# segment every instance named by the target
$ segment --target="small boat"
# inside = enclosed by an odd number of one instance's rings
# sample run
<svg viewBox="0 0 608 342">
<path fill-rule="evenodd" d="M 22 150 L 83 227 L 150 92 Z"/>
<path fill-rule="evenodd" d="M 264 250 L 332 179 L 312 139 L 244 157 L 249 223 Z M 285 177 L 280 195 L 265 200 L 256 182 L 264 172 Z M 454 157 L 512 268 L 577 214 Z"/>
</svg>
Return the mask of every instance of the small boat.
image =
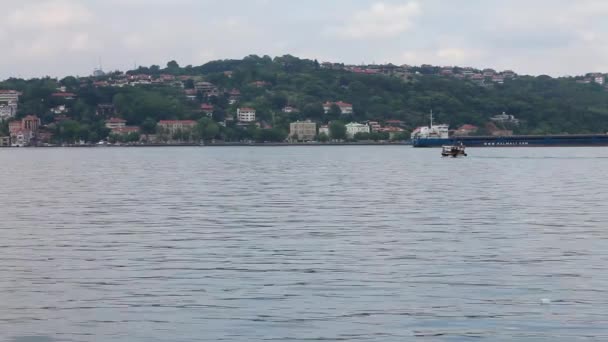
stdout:
<svg viewBox="0 0 608 342">
<path fill-rule="evenodd" d="M 467 156 L 466 152 L 465 151 L 465 146 L 461 143 L 458 145 L 446 145 L 442 146 L 442 151 L 441 155 L 444 157 L 450 157 L 448 156 L 454 157 L 463 156 Z"/>
</svg>

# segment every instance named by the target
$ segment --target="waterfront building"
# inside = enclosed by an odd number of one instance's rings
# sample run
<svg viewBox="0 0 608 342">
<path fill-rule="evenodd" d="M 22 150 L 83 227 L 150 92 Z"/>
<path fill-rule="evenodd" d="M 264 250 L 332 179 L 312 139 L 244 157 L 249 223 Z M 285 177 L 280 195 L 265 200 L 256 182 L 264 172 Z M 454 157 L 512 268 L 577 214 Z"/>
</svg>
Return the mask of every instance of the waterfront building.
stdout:
<svg viewBox="0 0 608 342">
<path fill-rule="evenodd" d="M 308 121 L 298 121 L 290 123 L 290 131 L 289 138 L 295 138 L 301 141 L 310 141 L 314 140 L 317 133 L 316 130 L 316 123 L 306 120 Z"/>
<path fill-rule="evenodd" d="M 10 136 L 0 136 L 0 147 L 9 147 L 10 145 Z"/>
<path fill-rule="evenodd" d="M 189 132 L 194 129 L 196 125 L 196 121 L 192 120 L 162 120 L 158 122 L 158 127 L 165 133 L 172 135 L 178 132 Z"/>
<path fill-rule="evenodd" d="M 37 116 L 33 115 L 28 115 L 19 121 L 13 121 L 9 122 L 9 130 L 11 145 L 14 146 L 25 146 L 29 145 L 31 141 L 35 138 L 41 124 L 40 120 Z"/>
<path fill-rule="evenodd" d="M 12 90 L 0 90 L 0 121 L 3 120 L 9 119 L 15 116 L 17 112 L 19 96 L 22 95 L 18 91 Z"/>
<path fill-rule="evenodd" d="M 345 125 L 346 127 L 346 134 L 349 139 L 352 139 L 358 133 L 370 133 L 370 126 L 367 125 L 354 122 Z"/>
<path fill-rule="evenodd" d="M 384 133 L 388 133 L 389 137 L 391 140 L 397 137 L 397 135 L 398 135 L 404 132 L 404 130 L 403 129 L 399 127 L 387 126 L 388 127 L 383 127 L 378 130 L 378 132 Z"/>
<path fill-rule="evenodd" d="M 371 132 L 377 132 L 381 129 L 381 125 L 376 121 L 369 121 L 368 124 L 370 127 Z"/>
<path fill-rule="evenodd" d="M 319 135 L 324 134 L 328 137 L 330 137 L 330 130 L 328 125 L 323 125 L 319 127 L 318 133 Z"/>
<path fill-rule="evenodd" d="M 255 109 L 244 107 L 246 108 L 238 108 L 237 111 L 237 120 L 240 122 L 254 122 L 256 119 L 256 113 Z"/>
<path fill-rule="evenodd" d="M 111 133 L 117 135 L 127 135 L 131 133 L 139 133 L 140 131 L 140 127 L 136 126 L 123 126 L 125 127 L 116 128 L 111 130 Z"/>
<path fill-rule="evenodd" d="M 33 115 L 28 115 L 22 119 L 22 129 L 28 131 L 37 132 L 40 126 L 41 121 L 40 120 L 37 116 Z"/>
</svg>

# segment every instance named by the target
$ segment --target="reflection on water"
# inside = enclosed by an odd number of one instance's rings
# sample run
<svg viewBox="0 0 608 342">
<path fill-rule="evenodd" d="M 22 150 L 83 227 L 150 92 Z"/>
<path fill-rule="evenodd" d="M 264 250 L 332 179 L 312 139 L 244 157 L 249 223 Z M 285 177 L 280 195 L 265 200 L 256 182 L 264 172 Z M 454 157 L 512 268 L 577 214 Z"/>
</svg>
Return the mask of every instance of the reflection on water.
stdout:
<svg viewBox="0 0 608 342">
<path fill-rule="evenodd" d="M 608 278 L 604 272 L 608 257 L 608 203 L 607 186 L 608 150 L 597 148 L 470 149 L 469 158 L 441 159 L 439 150 L 404 147 L 347 147 L 10 149 L 0 150 L 0 326 L 0 336 L 11 341 L 27 342 L 94 341 L 301 341 L 320 340 L 401 341 L 417 338 L 431 341 L 506 340 L 552 341 L 601 340 L 608 339 Z"/>
</svg>

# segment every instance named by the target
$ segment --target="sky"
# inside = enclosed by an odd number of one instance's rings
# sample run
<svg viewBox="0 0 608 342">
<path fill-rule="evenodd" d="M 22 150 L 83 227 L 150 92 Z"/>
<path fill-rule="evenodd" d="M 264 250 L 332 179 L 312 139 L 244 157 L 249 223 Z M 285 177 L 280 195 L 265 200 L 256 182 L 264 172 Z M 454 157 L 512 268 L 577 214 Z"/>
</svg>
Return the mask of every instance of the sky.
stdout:
<svg viewBox="0 0 608 342">
<path fill-rule="evenodd" d="M 480 68 L 511 69 L 521 74 L 561 76 L 578 75 L 590 72 L 608 72 L 608 3 L 604 0 L 314 0 L 299 1 L 279 0 L 24 0 L 18 1 L 0 0 L 0 78 L 81 75 L 89 75 L 99 64 L 106 70 L 125 70 L 141 65 L 148 66 L 154 64 L 165 66 L 168 61 L 175 60 L 181 65 L 200 65 L 211 60 L 241 58 L 251 54 L 277 56 L 288 54 L 304 58 L 355 64 L 366 63 L 421 64 L 470 66 Z"/>
</svg>

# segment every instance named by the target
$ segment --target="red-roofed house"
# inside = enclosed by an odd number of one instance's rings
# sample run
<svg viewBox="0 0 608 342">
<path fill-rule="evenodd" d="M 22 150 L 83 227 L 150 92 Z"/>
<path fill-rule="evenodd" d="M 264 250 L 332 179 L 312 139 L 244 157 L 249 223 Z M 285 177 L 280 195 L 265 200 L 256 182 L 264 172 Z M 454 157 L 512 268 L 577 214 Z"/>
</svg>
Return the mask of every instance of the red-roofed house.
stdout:
<svg viewBox="0 0 608 342">
<path fill-rule="evenodd" d="M 126 125 L 126 120 L 114 117 L 107 120 L 106 119 L 105 126 L 108 128 L 112 130 L 124 128 Z"/>
<path fill-rule="evenodd" d="M 140 127 L 136 126 L 125 126 L 123 127 L 112 129 L 111 133 L 119 135 L 126 135 L 132 133 L 139 133 L 140 129 Z"/>
<path fill-rule="evenodd" d="M 467 124 L 461 126 L 456 130 L 454 131 L 454 135 L 457 136 L 467 136 L 474 133 L 478 131 L 478 127 L 473 125 Z"/>
<path fill-rule="evenodd" d="M 264 81 L 255 81 L 249 84 L 253 85 L 252 86 L 260 88 L 269 85 L 269 83 Z"/>
<path fill-rule="evenodd" d="M 214 110 L 214 106 L 210 104 L 206 103 L 205 104 L 201 104 L 201 106 L 200 107 L 203 112 L 204 113 L 208 116 L 210 116 L 212 115 Z"/>
<path fill-rule="evenodd" d="M 21 131 L 22 127 L 21 121 L 10 121 L 8 125 L 9 129 L 9 133 L 12 135 L 20 131 Z"/>
<path fill-rule="evenodd" d="M 232 89 L 229 93 L 229 104 L 234 104 L 240 100 L 241 94 L 239 90 L 237 89 Z"/>
<path fill-rule="evenodd" d="M 326 115 L 330 110 L 333 104 L 337 105 L 340 109 L 342 115 L 346 115 L 351 114 L 353 113 L 353 109 L 352 104 L 347 103 L 342 101 L 339 101 L 334 103 L 330 102 L 327 102 L 323 104 L 323 108 Z"/>
<path fill-rule="evenodd" d="M 397 135 L 403 132 L 404 131 L 402 128 L 389 126 L 388 127 L 384 127 L 379 129 L 378 132 L 382 132 L 390 134 L 389 135 L 389 139 L 394 139 L 396 135 Z"/>
<path fill-rule="evenodd" d="M 404 122 L 400 120 L 387 120 L 384 122 L 391 125 L 395 125 L 400 126 L 404 125 Z"/>
<path fill-rule="evenodd" d="M 184 91 L 186 98 L 190 100 L 194 100 L 196 99 L 197 91 L 196 89 L 184 89 Z"/>
<path fill-rule="evenodd" d="M 68 92 L 56 92 L 58 93 L 54 93 L 50 96 L 57 98 L 62 98 L 68 100 L 72 100 L 76 98 L 76 94 Z"/>
</svg>

